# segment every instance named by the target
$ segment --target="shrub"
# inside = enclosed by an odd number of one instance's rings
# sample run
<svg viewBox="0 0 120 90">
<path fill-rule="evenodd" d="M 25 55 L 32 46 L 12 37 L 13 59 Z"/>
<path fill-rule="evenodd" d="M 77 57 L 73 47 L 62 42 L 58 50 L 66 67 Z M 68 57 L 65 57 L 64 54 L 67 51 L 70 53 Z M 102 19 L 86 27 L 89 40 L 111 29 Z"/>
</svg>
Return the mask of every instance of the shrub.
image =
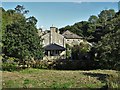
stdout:
<svg viewBox="0 0 120 90">
<path fill-rule="evenodd" d="M 48 69 L 49 68 L 49 64 L 48 60 L 36 60 L 36 62 L 33 66 L 33 68 L 44 69 Z"/>
<path fill-rule="evenodd" d="M 18 65 L 19 59 L 18 58 L 10 57 L 3 55 L 2 62 L 1 64 L 2 68 L 1 69 L 5 71 L 13 71 L 18 70 Z"/>
<path fill-rule="evenodd" d="M 2 59 L 2 70 L 5 71 L 14 71 L 23 69 L 27 68 L 29 66 L 25 63 L 23 61 L 21 64 L 21 60 L 17 58 L 13 57 L 4 56 Z M 25 66 L 27 65 L 27 67 Z"/>
<path fill-rule="evenodd" d="M 90 63 L 92 63 L 92 61 L 84 60 L 55 60 L 51 66 L 53 69 L 66 70 L 89 70 L 94 68 L 94 65 Z"/>
<path fill-rule="evenodd" d="M 19 63 L 19 59 L 14 57 L 3 56 L 2 61 L 4 63 Z"/>
<path fill-rule="evenodd" d="M 16 64 L 10 63 L 2 63 L 2 70 L 7 71 L 13 71 L 18 70 L 18 66 Z"/>
</svg>

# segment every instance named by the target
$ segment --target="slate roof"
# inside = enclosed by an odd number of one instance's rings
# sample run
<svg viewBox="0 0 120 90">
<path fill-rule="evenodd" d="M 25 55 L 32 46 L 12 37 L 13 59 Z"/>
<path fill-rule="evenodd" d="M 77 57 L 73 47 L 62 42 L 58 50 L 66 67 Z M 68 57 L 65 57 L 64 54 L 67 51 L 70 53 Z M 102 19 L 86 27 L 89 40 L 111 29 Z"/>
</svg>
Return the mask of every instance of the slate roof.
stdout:
<svg viewBox="0 0 120 90">
<path fill-rule="evenodd" d="M 83 38 L 79 36 L 67 30 L 68 31 L 65 31 L 62 35 L 67 39 L 79 39 Z"/>
<path fill-rule="evenodd" d="M 64 51 L 65 49 L 65 48 L 59 45 L 55 44 L 50 44 L 44 47 L 46 51 L 47 50 L 59 50 Z"/>
</svg>

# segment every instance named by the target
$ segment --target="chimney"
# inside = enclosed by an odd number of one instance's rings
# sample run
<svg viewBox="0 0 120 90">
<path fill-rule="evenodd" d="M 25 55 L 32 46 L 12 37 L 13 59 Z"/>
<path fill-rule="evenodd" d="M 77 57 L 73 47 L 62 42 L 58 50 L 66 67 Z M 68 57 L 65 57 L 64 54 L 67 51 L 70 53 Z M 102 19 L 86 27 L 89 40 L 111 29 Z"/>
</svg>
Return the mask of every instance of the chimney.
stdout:
<svg viewBox="0 0 120 90">
<path fill-rule="evenodd" d="M 53 39 L 55 39 L 56 27 L 54 27 L 53 24 L 51 28 L 50 26 L 50 42 L 51 44 L 55 42 L 55 40 Z"/>
<path fill-rule="evenodd" d="M 50 31 L 54 33 L 55 31 L 56 33 L 56 27 L 54 27 L 53 24 L 51 28 L 50 26 Z"/>
</svg>

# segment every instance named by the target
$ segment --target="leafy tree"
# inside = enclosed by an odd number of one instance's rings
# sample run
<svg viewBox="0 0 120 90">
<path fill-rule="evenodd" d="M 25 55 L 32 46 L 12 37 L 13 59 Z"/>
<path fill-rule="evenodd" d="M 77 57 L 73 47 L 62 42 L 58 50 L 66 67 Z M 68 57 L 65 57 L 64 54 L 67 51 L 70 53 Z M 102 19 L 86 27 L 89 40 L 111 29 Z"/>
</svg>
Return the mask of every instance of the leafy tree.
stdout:
<svg viewBox="0 0 120 90">
<path fill-rule="evenodd" d="M 2 18 L 3 18 L 3 21 L 5 21 L 2 25 L 4 30 L 3 41 L 2 41 L 4 45 L 3 48 L 3 52 L 6 56 L 18 58 L 23 61 L 27 59 L 33 58 L 37 59 L 41 59 L 43 56 L 42 41 L 40 37 L 38 36 L 38 32 L 36 26 L 37 20 L 36 18 L 32 16 L 32 17 L 27 18 L 23 15 L 25 14 L 24 11 L 26 11 L 24 7 L 22 6 L 18 6 L 14 9 L 16 10 L 7 10 Z M 7 22 L 5 18 L 6 16 L 10 21 Z"/>
<path fill-rule="evenodd" d="M 21 6 L 22 5 L 17 5 L 15 9 L 16 12 L 20 14 L 24 14 L 23 15 L 28 13 L 29 11 L 30 10 L 25 10 L 24 6 L 23 5 Z"/>
<path fill-rule="evenodd" d="M 90 16 L 90 18 L 88 20 L 89 22 L 94 24 L 98 23 L 98 17 L 94 15 Z"/>
<path fill-rule="evenodd" d="M 91 45 L 86 41 L 84 39 L 84 42 L 82 42 L 78 45 L 74 45 L 74 47 L 72 47 L 72 59 L 83 60 L 84 58 L 91 49 Z"/>
<path fill-rule="evenodd" d="M 89 21 L 83 21 L 76 23 L 73 25 L 69 26 L 69 30 L 72 31 L 72 32 L 82 36 L 87 40 L 90 42 L 94 43 L 92 49 L 91 48 L 87 55 L 89 55 L 90 59 L 95 62 L 93 62 L 97 68 L 115 69 L 120 70 L 120 51 L 120 21 L 120 11 L 118 12 L 116 12 L 112 9 L 108 9 L 110 10 L 105 10 L 101 11 L 99 15 L 97 16 L 93 15 L 87 20 Z M 77 58 L 81 59 L 80 56 L 81 55 L 85 53 L 83 52 L 87 50 L 83 47 L 87 47 L 86 46 L 81 44 L 80 46 L 75 46 L 73 50 L 73 55 L 76 59 Z M 62 31 L 66 30 L 67 27 L 63 28 L 62 27 Z"/>
<path fill-rule="evenodd" d="M 112 9 L 108 10 L 106 10 L 100 11 L 102 12 L 98 15 L 99 17 L 99 22 L 102 23 L 103 26 L 106 26 L 108 20 L 112 19 L 115 15 L 115 11 Z"/>
<path fill-rule="evenodd" d="M 119 23 L 120 19 L 120 15 L 119 14 L 117 15 L 108 22 L 106 28 L 110 31 L 106 33 L 108 34 L 105 34 L 105 36 L 103 36 L 101 42 L 100 40 L 97 46 L 98 51 L 98 55 L 97 57 L 101 67 L 104 68 L 115 69 L 120 70 L 120 66 L 119 68 L 120 62 L 120 21 Z M 110 24 L 112 25 L 109 25 Z"/>
<path fill-rule="evenodd" d="M 97 46 L 99 53 L 99 57 L 98 55 L 99 59 L 99 63 L 100 63 L 102 68 L 117 69 L 119 69 L 120 71 L 120 66 L 119 68 L 120 62 L 120 29 L 117 29 L 119 30 L 115 33 L 110 33 L 105 35 L 102 39 L 103 40 L 99 42 L 98 47 Z"/>
<path fill-rule="evenodd" d="M 67 30 L 69 30 L 74 33 L 83 37 L 91 42 L 99 43 L 97 42 L 100 41 L 102 36 L 103 36 L 110 31 L 108 30 L 112 28 L 113 29 L 110 25 L 112 24 L 111 21 L 113 17 L 114 19 L 115 15 L 115 11 L 112 9 L 108 9 L 110 10 L 105 10 L 101 11 L 99 15 L 97 16 L 94 15 L 90 16 L 91 17 L 87 20 L 89 21 L 83 21 L 73 24 L 75 25 L 67 26 L 65 27 L 60 29 L 61 34 L 62 33 Z M 113 27 L 115 26 L 113 25 L 112 25 Z"/>
</svg>

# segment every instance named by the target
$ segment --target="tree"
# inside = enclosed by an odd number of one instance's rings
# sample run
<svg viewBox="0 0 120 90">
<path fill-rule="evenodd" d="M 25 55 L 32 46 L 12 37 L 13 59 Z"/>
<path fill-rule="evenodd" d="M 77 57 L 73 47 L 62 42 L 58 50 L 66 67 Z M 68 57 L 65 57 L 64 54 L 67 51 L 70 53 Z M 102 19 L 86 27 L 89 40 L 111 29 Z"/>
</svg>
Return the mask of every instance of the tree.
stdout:
<svg viewBox="0 0 120 90">
<path fill-rule="evenodd" d="M 106 26 L 108 20 L 112 19 L 115 15 L 115 11 L 112 9 L 108 9 L 110 10 L 106 10 L 100 11 L 102 12 L 98 15 L 99 17 L 99 22 L 102 23 L 103 26 Z"/>
<path fill-rule="evenodd" d="M 119 19 L 120 21 L 120 15 L 117 15 L 113 18 L 111 18 L 113 19 L 108 22 L 113 24 L 110 24 L 112 25 L 106 26 L 110 28 L 110 31 L 108 33 L 103 36 L 102 35 L 102 40 L 100 41 L 99 42 L 97 46 L 98 52 L 99 55 L 97 57 L 101 67 L 104 68 L 115 69 L 120 70 L 120 66 L 119 68 L 120 62 L 120 24 Z"/>
<path fill-rule="evenodd" d="M 94 24 L 98 23 L 98 17 L 94 15 L 90 16 L 90 18 L 88 20 L 89 22 Z"/>
<path fill-rule="evenodd" d="M 89 57 L 95 62 L 93 62 L 97 68 L 108 69 L 115 69 L 120 70 L 120 37 L 120 10 L 119 12 L 115 12 L 113 9 L 108 9 L 110 10 L 102 10 L 98 16 L 93 15 L 91 16 L 90 17 L 88 21 L 82 21 L 74 24 L 69 27 L 69 30 L 79 35 L 81 35 L 86 39 L 93 43 L 95 43 L 94 44 L 92 48 L 88 53 Z M 86 50 L 87 49 L 83 48 L 87 46 L 83 44 L 84 45 L 80 44 L 82 45 L 76 46 L 73 49 L 73 56 L 76 58 L 80 58 L 78 57 L 79 55 L 77 54 L 81 53 L 80 55 L 84 54 L 84 50 L 85 52 Z M 64 31 L 66 27 L 61 29 L 63 30 Z"/>
<path fill-rule="evenodd" d="M 29 11 L 30 10 L 25 10 L 24 6 L 23 5 L 21 6 L 22 5 L 17 5 L 15 9 L 16 12 L 23 15 L 28 13 Z"/>
<path fill-rule="evenodd" d="M 97 57 L 99 57 L 99 61 L 102 66 L 100 67 L 104 68 L 115 69 L 120 69 L 119 67 L 120 63 L 120 29 L 115 33 L 111 33 L 107 34 L 103 37 L 101 42 L 99 42 L 98 47 L 97 47 L 99 52 L 99 56 Z"/>
<path fill-rule="evenodd" d="M 36 25 L 37 21 L 37 19 L 33 16 L 31 17 L 30 17 L 26 19 L 27 21 L 28 22 L 32 24 Z"/>
<path fill-rule="evenodd" d="M 72 58 L 78 60 L 84 60 L 84 58 L 91 49 L 91 45 L 85 40 L 78 45 L 74 45 L 74 47 L 72 47 Z M 87 58 L 86 59 L 87 61 Z"/>
<path fill-rule="evenodd" d="M 4 30 L 5 34 L 3 35 L 3 39 L 2 41 L 4 45 L 3 48 L 3 52 L 6 56 L 18 58 L 23 61 L 27 58 L 30 59 L 30 58 L 41 59 L 43 57 L 43 53 L 42 42 L 41 44 L 42 40 L 38 35 L 38 32 L 36 26 L 37 20 L 36 18 L 32 16 L 32 17 L 27 18 L 24 16 L 22 11 L 25 9 L 24 7 L 20 6 L 18 7 L 17 5 L 16 10 L 18 11 L 11 10 L 7 10 L 5 13 L 7 16 L 4 17 L 10 18 L 11 23 L 6 22 L 4 28 L 5 26 Z M 3 20 L 5 20 L 4 18 L 3 16 Z"/>
</svg>

